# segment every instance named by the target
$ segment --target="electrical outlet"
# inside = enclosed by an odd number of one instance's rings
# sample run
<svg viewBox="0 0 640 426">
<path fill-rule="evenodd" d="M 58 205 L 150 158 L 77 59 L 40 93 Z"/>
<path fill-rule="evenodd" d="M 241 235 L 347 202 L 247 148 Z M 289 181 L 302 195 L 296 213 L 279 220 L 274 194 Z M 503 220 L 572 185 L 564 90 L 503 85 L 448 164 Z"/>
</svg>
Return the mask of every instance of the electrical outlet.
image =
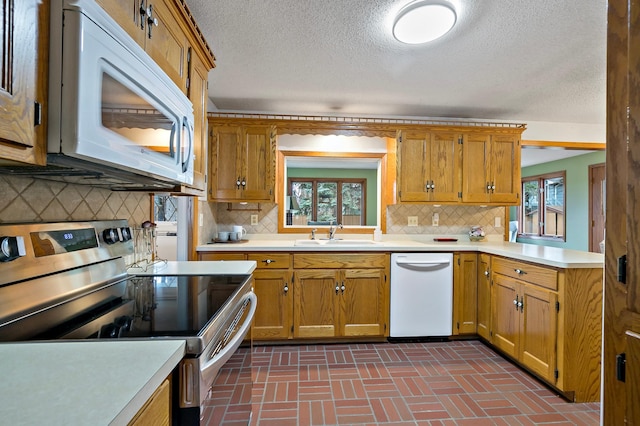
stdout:
<svg viewBox="0 0 640 426">
<path fill-rule="evenodd" d="M 416 216 L 408 216 L 408 226 L 418 226 L 418 217 Z"/>
<path fill-rule="evenodd" d="M 501 217 L 495 217 L 494 222 L 494 227 L 499 228 L 497 227 L 501 227 Z"/>
<path fill-rule="evenodd" d="M 250 224 L 253 225 L 258 225 L 258 215 L 256 214 L 252 214 L 250 218 Z"/>
<path fill-rule="evenodd" d="M 432 218 L 432 226 L 436 227 L 439 226 L 439 213 L 433 213 Z"/>
</svg>

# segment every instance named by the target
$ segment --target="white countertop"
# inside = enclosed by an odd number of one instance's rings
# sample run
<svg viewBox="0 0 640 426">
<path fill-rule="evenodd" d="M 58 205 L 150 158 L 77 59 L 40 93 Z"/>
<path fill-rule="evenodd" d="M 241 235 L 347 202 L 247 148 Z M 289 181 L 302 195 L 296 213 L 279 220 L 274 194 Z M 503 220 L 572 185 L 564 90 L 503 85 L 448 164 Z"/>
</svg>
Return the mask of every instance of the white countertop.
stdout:
<svg viewBox="0 0 640 426">
<path fill-rule="evenodd" d="M 129 274 L 141 276 L 164 275 L 164 276 L 181 275 L 244 275 L 251 274 L 256 268 L 256 261 L 160 261 L 143 268 L 134 267 L 127 270 Z"/>
<path fill-rule="evenodd" d="M 256 235 L 241 243 L 225 244 L 208 244 L 197 246 L 197 252 L 219 252 L 276 251 L 307 252 L 343 252 L 347 251 L 368 252 L 403 252 L 472 251 L 502 256 L 562 268 L 603 268 L 605 257 L 601 254 L 529 244 L 498 241 L 471 242 L 461 236 L 457 242 L 433 242 L 434 235 L 428 236 L 386 235 L 381 242 L 359 246 L 319 246 L 295 245 L 296 239 L 309 239 L 308 235 L 297 237 L 279 234 L 274 236 Z M 370 235 L 352 235 L 344 238 L 372 240 Z"/>
<path fill-rule="evenodd" d="M 176 340 L 150 341 L 77 341 L 6 343 L 0 344 L 0 376 L 2 380 L 0 387 L 0 423 L 10 425 L 123 425 L 130 421 L 184 356 L 184 341 Z"/>
</svg>

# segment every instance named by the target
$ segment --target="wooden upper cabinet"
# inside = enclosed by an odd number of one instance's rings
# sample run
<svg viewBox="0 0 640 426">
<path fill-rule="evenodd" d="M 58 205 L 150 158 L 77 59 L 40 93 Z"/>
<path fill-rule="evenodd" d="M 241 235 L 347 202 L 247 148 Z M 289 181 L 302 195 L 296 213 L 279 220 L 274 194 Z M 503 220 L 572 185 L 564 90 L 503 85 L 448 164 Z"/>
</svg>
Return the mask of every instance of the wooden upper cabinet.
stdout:
<svg viewBox="0 0 640 426">
<path fill-rule="evenodd" d="M 462 201 L 467 203 L 518 204 L 520 200 L 520 155 L 521 149 L 519 136 L 515 134 L 480 134 L 466 134 L 463 139 L 462 192 Z"/>
<path fill-rule="evenodd" d="M 203 191 L 206 191 L 207 159 L 207 136 L 208 122 L 206 118 L 208 95 L 208 73 L 210 68 L 206 66 L 200 56 L 190 49 L 188 56 L 188 74 L 189 82 L 187 94 L 193 105 L 194 115 L 194 144 L 193 148 L 194 156 L 194 178 L 193 187 Z"/>
<path fill-rule="evenodd" d="M 135 0 L 96 0 L 96 3 L 102 7 L 140 46 L 144 48 L 145 42 L 145 34 L 146 22 L 140 12 L 141 8 L 145 11 L 145 1 Z"/>
<path fill-rule="evenodd" d="M 262 202 L 273 201 L 275 184 L 275 128 L 271 126 L 249 126 L 219 125 L 215 123 L 210 123 L 211 131 L 211 146 L 209 151 L 211 156 L 210 200 L 227 202 L 246 201 Z"/>
<path fill-rule="evenodd" d="M 0 3 L 0 13 L 5 24 L 0 26 L 1 50 L 2 57 L 0 83 L 0 158 L 9 160 L 34 164 L 44 164 L 46 151 L 43 117 L 47 86 L 46 87 L 48 40 L 48 5 L 36 0 L 11 0 Z"/>
<path fill-rule="evenodd" d="M 185 28 L 178 19 L 180 15 L 172 0 L 96 0 L 125 31 L 135 40 L 178 86 L 182 90 L 186 93 L 186 82 L 187 52 L 189 45 Z"/>
<path fill-rule="evenodd" d="M 455 203 L 459 201 L 461 171 L 461 152 L 460 148 L 461 136 L 457 133 L 417 131 L 403 131 L 398 133 L 398 159 L 397 174 L 400 202 L 432 202 Z"/>
</svg>

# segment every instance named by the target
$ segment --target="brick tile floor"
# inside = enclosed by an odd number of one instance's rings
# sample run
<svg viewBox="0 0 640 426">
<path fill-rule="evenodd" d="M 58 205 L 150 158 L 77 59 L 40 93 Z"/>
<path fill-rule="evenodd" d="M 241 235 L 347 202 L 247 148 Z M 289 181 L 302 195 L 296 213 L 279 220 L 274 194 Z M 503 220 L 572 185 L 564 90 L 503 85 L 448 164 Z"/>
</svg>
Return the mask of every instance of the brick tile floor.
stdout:
<svg viewBox="0 0 640 426">
<path fill-rule="evenodd" d="M 335 345 L 259 346 L 254 348 L 253 357 L 254 373 L 252 426 L 317 425 L 547 425 L 599 425 L 600 403 L 568 403 L 528 374 L 477 341 L 458 341 L 433 343 L 390 343 Z"/>
</svg>

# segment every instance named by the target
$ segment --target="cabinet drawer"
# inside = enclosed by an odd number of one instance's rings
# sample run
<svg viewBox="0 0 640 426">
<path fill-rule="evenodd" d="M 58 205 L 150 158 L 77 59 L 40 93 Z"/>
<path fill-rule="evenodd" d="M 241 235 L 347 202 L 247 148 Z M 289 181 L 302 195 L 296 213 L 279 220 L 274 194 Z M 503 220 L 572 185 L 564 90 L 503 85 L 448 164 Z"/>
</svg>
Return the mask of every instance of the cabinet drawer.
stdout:
<svg viewBox="0 0 640 426">
<path fill-rule="evenodd" d="M 367 254 L 341 253 L 339 254 L 294 254 L 294 269 L 315 268 L 315 269 L 332 268 L 385 268 L 388 263 L 387 256 L 383 254 Z"/>
<path fill-rule="evenodd" d="M 243 253 L 231 253 L 209 252 L 201 252 L 199 255 L 199 259 L 202 261 L 216 261 L 227 260 L 231 261 L 242 260 L 246 260 L 246 255 Z"/>
<path fill-rule="evenodd" d="M 290 253 L 249 253 L 247 256 L 248 260 L 256 261 L 257 265 L 257 269 L 287 269 L 291 266 Z"/>
<path fill-rule="evenodd" d="M 492 270 L 493 272 L 514 278 L 536 285 L 553 290 L 557 290 L 557 271 L 555 270 L 518 261 L 493 257 Z"/>
</svg>

